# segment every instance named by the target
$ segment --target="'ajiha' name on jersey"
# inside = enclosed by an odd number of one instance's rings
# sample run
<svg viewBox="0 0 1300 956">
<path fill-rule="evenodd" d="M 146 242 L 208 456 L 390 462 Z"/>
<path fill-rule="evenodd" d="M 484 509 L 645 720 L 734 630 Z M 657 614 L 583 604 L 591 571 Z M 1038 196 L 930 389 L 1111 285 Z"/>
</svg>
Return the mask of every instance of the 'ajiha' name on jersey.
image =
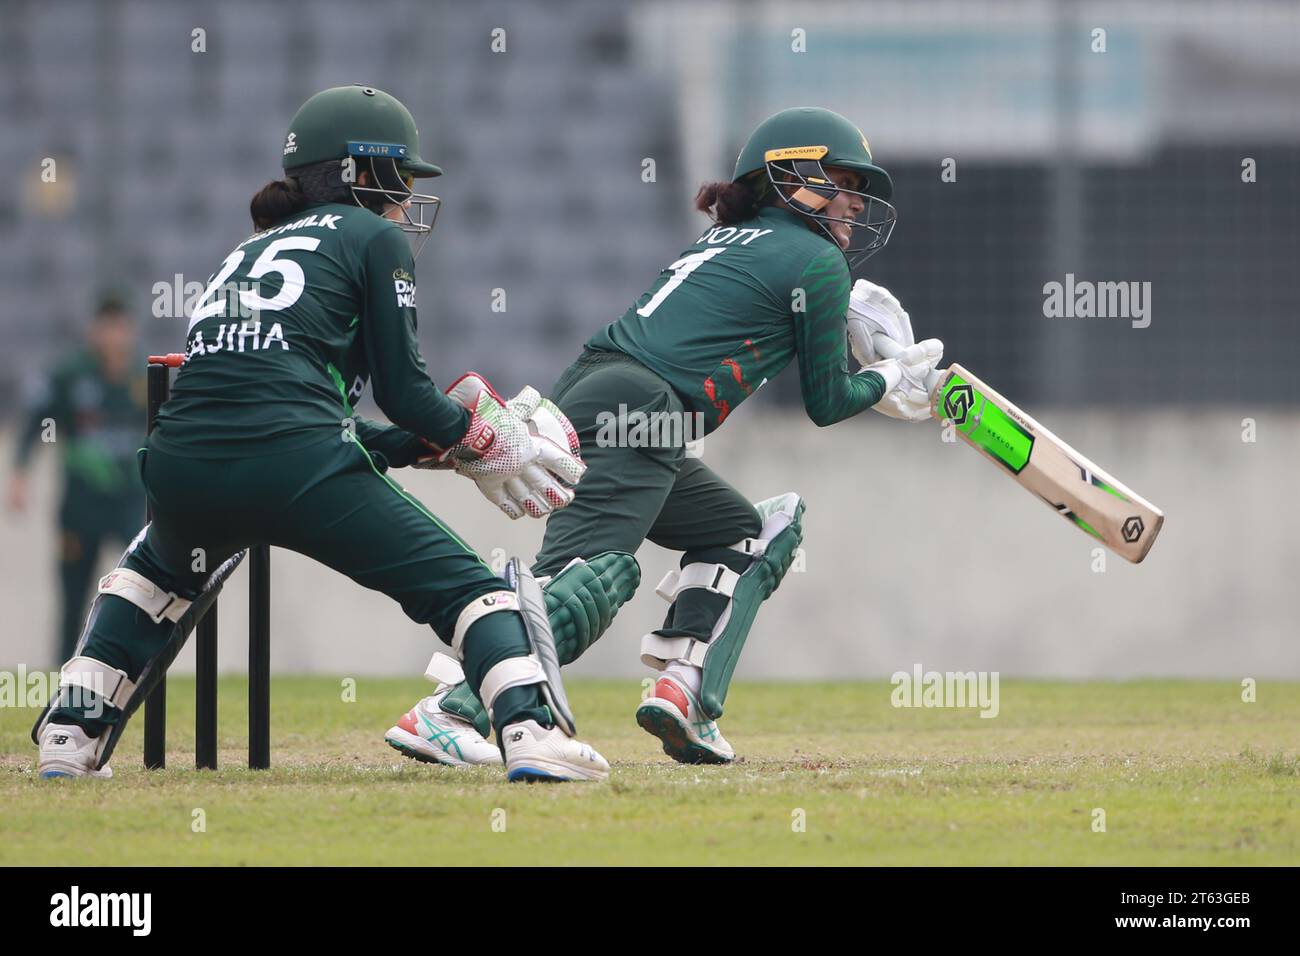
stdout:
<svg viewBox="0 0 1300 956">
<path fill-rule="evenodd" d="M 261 320 L 246 320 L 241 322 L 221 323 L 213 340 L 205 342 L 203 330 L 195 331 L 187 344 L 186 361 L 198 355 L 211 354 L 223 351 L 238 353 L 266 350 L 277 344 L 283 350 L 290 349 L 284 338 L 281 322 L 273 323 L 263 336 Z"/>
</svg>

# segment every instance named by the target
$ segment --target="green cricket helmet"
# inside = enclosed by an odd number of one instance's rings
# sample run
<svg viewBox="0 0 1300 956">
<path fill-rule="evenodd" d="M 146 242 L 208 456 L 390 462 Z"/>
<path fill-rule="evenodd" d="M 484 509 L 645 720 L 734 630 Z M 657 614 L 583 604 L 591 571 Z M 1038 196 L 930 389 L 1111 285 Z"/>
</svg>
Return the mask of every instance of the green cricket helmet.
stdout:
<svg viewBox="0 0 1300 956">
<path fill-rule="evenodd" d="M 889 201 L 894 191 L 889 173 L 874 163 L 867 139 L 855 125 L 839 114 L 823 108 L 801 107 L 779 111 L 758 126 L 739 153 L 732 181 L 739 181 L 762 174 L 760 193 L 771 186 L 787 207 L 813 220 L 834 241 L 826 223 L 838 222 L 850 225 L 856 238 L 860 229 L 865 233 L 861 244 L 852 244 L 844 253 L 854 267 L 886 245 L 896 220 L 896 211 Z M 822 211 L 841 191 L 864 198 L 864 210 L 856 220 L 825 216 Z M 862 191 L 842 189 L 825 173 L 825 167 L 842 167 L 860 174 L 864 185 Z"/>
<path fill-rule="evenodd" d="M 398 223 L 405 232 L 426 236 L 433 226 L 440 201 L 436 196 L 414 192 L 414 179 L 440 176 L 443 170 L 421 158 L 418 129 L 408 109 L 396 97 L 372 87 L 353 85 L 327 89 L 312 96 L 299 109 L 290 123 L 282 154 L 282 166 L 290 176 L 295 168 L 336 160 L 345 168 L 344 182 L 355 183 L 361 171 L 369 171 L 368 186 L 351 185 L 353 199 L 359 205 L 381 214 L 389 203 L 402 209 L 406 221 Z M 425 208 L 432 210 L 428 223 L 424 221 Z M 418 218 L 412 218 L 412 206 L 418 213 Z"/>
</svg>

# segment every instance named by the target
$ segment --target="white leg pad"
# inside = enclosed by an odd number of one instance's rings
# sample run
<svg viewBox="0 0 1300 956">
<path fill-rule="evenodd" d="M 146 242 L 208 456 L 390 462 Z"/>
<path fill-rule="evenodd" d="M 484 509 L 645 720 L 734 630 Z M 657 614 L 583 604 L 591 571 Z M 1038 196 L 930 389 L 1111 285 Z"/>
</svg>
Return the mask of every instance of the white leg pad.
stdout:
<svg viewBox="0 0 1300 956">
<path fill-rule="evenodd" d="M 671 604 L 683 590 L 695 588 L 722 595 L 730 599 L 740 578 L 739 574 L 721 564 L 692 563 L 679 570 L 670 571 L 656 588 L 656 593 Z M 662 671 L 674 660 L 699 667 L 703 665 L 709 643 L 685 636 L 666 637 L 652 632 L 642 636 L 641 659 L 646 666 Z M 713 636 L 722 631 L 730 616 L 731 605 L 730 600 L 714 627 Z M 741 551 L 741 545 L 751 544 L 766 546 L 765 542 L 753 538 L 734 546 Z M 762 548 L 756 548 L 746 553 L 761 554 Z"/>
<path fill-rule="evenodd" d="M 147 613 L 155 624 L 165 620 L 177 623 L 189 608 L 192 601 L 178 597 L 175 593 L 165 591 L 139 573 L 120 566 L 99 580 L 97 593 L 119 596 Z"/>
<path fill-rule="evenodd" d="M 458 617 L 454 631 L 452 646 L 457 658 L 463 660 L 462 646 L 468 631 L 473 624 L 488 614 L 503 611 L 516 611 L 520 610 L 518 596 L 511 590 L 502 590 L 487 594 L 475 599 L 465 606 Z"/>
<path fill-rule="evenodd" d="M 439 684 L 454 685 L 463 682 L 465 678 L 462 666 L 456 659 L 442 652 L 435 652 L 425 672 L 425 677 L 432 682 Z"/>
<path fill-rule="evenodd" d="M 644 664 L 656 670 L 664 671 L 671 662 L 678 661 L 702 668 L 709 644 L 688 636 L 666 637 L 652 632 L 643 636 L 641 647 L 641 659 Z"/>
<path fill-rule="evenodd" d="M 656 593 L 662 598 L 670 603 L 676 600 L 681 591 L 690 588 L 697 588 L 728 597 L 732 596 L 740 575 L 721 564 L 692 563 L 678 571 L 669 571 L 656 588 Z"/>
<path fill-rule="evenodd" d="M 761 556 L 765 552 L 768 542 L 762 538 L 747 538 L 729 546 L 729 549 L 753 557 Z"/>
<path fill-rule="evenodd" d="M 117 709 L 122 709 L 135 691 L 135 685 L 124 672 L 90 657 L 78 656 L 65 663 L 60 671 L 60 688 L 75 687 L 92 692 L 111 703 Z"/>
<path fill-rule="evenodd" d="M 692 563 L 679 570 L 670 571 L 657 586 L 656 593 L 671 604 L 685 589 L 698 588 L 733 599 L 741 575 L 721 564 Z M 730 549 L 749 556 L 753 562 L 762 557 L 770 541 L 787 528 L 795 518 L 801 499 L 796 493 L 790 492 L 754 503 L 763 523 L 758 538 L 747 538 L 730 545 Z M 685 636 L 666 637 L 650 632 L 642 638 L 641 659 L 645 665 L 661 671 L 674 661 L 703 668 L 709 642 Z M 733 605 L 730 599 L 712 628 L 710 641 L 723 634 L 729 622 Z"/>
<path fill-rule="evenodd" d="M 494 727 L 493 705 L 498 696 L 506 690 L 520 686 L 547 683 L 546 675 L 539 660 L 534 655 L 508 658 L 494 665 L 483 678 L 479 691 L 480 699 L 486 708 Z"/>
</svg>

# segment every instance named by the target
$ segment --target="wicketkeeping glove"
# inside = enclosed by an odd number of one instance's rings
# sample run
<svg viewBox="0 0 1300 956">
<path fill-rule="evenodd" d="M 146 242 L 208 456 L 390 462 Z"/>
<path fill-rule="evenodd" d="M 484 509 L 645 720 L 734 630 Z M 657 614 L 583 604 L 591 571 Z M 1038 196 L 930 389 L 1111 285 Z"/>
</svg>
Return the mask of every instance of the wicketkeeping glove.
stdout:
<svg viewBox="0 0 1300 956">
<path fill-rule="evenodd" d="M 469 372 L 447 389 L 448 396 L 472 412 L 469 427 L 459 442 L 415 467 L 450 467 L 475 481 L 481 492 L 514 520 L 524 515 L 541 517 L 572 502 L 573 488 L 584 473 L 576 432 L 558 407 L 528 386 L 512 399 L 505 402 L 481 376 Z"/>
</svg>

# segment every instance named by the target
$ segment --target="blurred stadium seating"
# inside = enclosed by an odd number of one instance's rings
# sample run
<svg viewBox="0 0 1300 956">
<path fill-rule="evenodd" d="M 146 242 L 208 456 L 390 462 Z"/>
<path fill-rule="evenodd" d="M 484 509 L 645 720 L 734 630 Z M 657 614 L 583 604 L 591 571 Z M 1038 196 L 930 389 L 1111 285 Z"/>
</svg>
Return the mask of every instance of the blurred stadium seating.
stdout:
<svg viewBox="0 0 1300 956">
<path fill-rule="evenodd" d="M 1300 344 L 1292 270 L 1300 249 L 1300 70 L 1294 4 L 918 3 L 546 3 L 152 2 L 9 2 L 0 47 L 1 161 L 23 172 L 0 205 L 2 320 L 0 395 L 11 399 L 23 370 L 44 364 L 102 284 L 126 285 L 143 311 L 156 281 L 204 279 L 247 227 L 247 197 L 277 171 L 276 148 L 291 111 L 318 87 L 358 81 L 387 87 L 405 99 L 421 122 L 426 151 L 446 167 L 440 223 L 419 264 L 423 337 L 434 373 L 443 378 L 471 364 L 508 382 L 551 381 L 588 333 L 620 313 L 695 233 L 690 194 L 699 181 L 724 174 L 745 131 L 773 109 L 806 101 L 838 106 L 860 123 L 896 179 L 900 223 L 890 247 L 869 264 L 870 274 L 899 293 L 920 329 L 946 338 L 950 352 L 1024 402 L 1217 404 L 1228 400 L 1294 404 L 1300 396 L 1287 365 Z M 1120 322 L 1044 320 L 1041 285 L 1070 271 L 1083 278 L 1153 282 L 1154 324 L 1139 332 Z M 150 322 L 149 344 L 173 348 L 182 340 L 179 322 Z M 60 187 L 32 182 L 44 156 L 59 159 Z M 1247 155 L 1258 162 L 1259 182 L 1242 184 L 1239 164 Z M 1090 52 L 1093 26 L 1108 28 L 1108 52 Z M 792 29 L 807 30 L 808 53 L 791 53 Z M 957 182 L 940 181 L 942 158 L 957 159 Z M 488 49 L 492 28 L 506 29 L 506 53 Z M 191 53 L 191 30 L 206 29 L 207 52 Z M 656 183 L 641 182 L 642 159 L 656 160 Z M 794 381 L 774 386 L 777 401 L 795 400 Z M 495 288 L 507 291 L 507 312 L 491 311 Z"/>
</svg>

